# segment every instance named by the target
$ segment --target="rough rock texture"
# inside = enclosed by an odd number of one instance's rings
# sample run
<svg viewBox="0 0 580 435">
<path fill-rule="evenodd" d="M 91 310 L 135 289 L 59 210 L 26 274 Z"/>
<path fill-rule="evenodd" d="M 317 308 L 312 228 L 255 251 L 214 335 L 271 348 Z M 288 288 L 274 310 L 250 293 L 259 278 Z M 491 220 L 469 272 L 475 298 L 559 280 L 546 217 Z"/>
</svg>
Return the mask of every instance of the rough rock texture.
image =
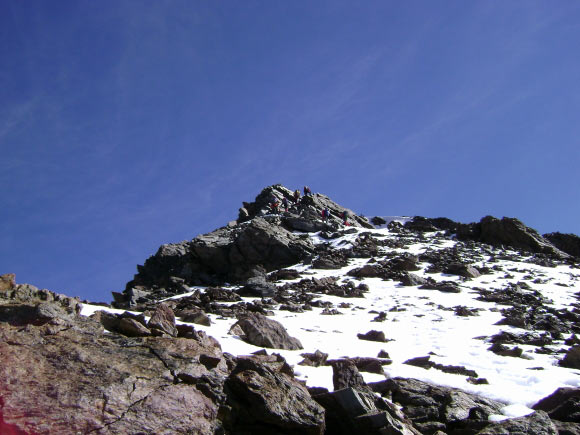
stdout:
<svg viewBox="0 0 580 435">
<path fill-rule="evenodd" d="M 563 359 L 559 362 L 560 366 L 569 368 L 580 369 L 580 345 L 577 345 L 570 348 L 567 352 Z"/>
<path fill-rule="evenodd" d="M 574 234 L 569 234 L 563 233 L 556 232 L 552 233 L 544 234 L 542 237 L 552 243 L 555 247 L 564 252 L 572 256 L 580 258 L 580 237 Z"/>
<path fill-rule="evenodd" d="M 326 409 L 326 423 L 327 433 L 341 435 L 362 434 L 377 435 L 381 434 L 398 435 L 419 435 L 420 433 L 413 427 L 411 422 L 393 405 L 369 392 L 353 388 L 345 388 L 333 392 L 314 395 L 314 399 Z"/>
<path fill-rule="evenodd" d="M 305 387 L 290 377 L 247 359 L 241 360 L 226 381 L 225 388 L 228 393 L 228 403 L 233 409 L 230 426 L 235 427 L 235 434 L 252 434 L 263 433 L 292 434 L 296 433 L 317 435 L 324 433 L 324 409 L 313 400 Z"/>
<path fill-rule="evenodd" d="M 218 341 L 186 325 L 176 325 L 180 338 L 169 336 L 133 336 L 135 330 L 151 332 L 171 319 L 170 308 L 164 305 L 152 317 L 147 328 L 144 316 L 127 313 L 116 315 L 98 311 L 90 318 L 79 316 L 79 300 L 26 285 L 14 285 L 0 294 L 0 434 L 90 433 L 231 434 L 268 433 L 287 434 L 323 434 L 325 425 L 325 411 L 310 395 L 304 386 L 295 379 L 292 369 L 281 356 L 264 354 L 238 358 L 222 353 Z M 105 332 L 103 324 L 112 329 Z"/>
<path fill-rule="evenodd" d="M 241 319 L 232 326 L 231 333 L 237 333 L 241 331 L 240 335 L 243 340 L 251 344 L 262 347 L 277 349 L 295 350 L 303 348 L 299 340 L 289 335 L 284 327 L 277 321 L 270 319 L 259 313 L 249 313 L 247 316 Z"/>
<path fill-rule="evenodd" d="M 175 383 L 178 375 L 185 372 L 199 376 L 218 374 L 225 375 L 225 364 L 218 344 L 208 345 L 194 340 L 158 338 L 132 338 L 105 332 L 96 320 L 77 316 L 78 301 L 25 285 L 19 285 L 11 292 L 0 293 L 0 353 L 2 357 L 0 368 L 0 433 L 19 433 L 138 433 L 183 433 L 188 432 L 211 433 L 220 427 L 220 423 L 217 419 L 218 406 L 197 389 L 189 385 Z M 210 370 L 198 362 L 201 355 L 207 355 L 223 361 Z"/>
<path fill-rule="evenodd" d="M 115 300 L 114 305 L 119 308 L 126 308 L 183 292 L 187 285 L 220 285 L 226 282 L 242 282 L 254 276 L 253 271 L 258 267 L 270 271 L 294 264 L 313 256 L 315 249 L 309 238 L 293 232 L 333 231 L 343 226 L 341 216 L 346 210 L 349 214 L 349 225 L 373 228 L 367 220 L 340 206 L 324 195 L 316 194 L 303 197 L 298 204 L 293 204 L 288 212 L 273 214 L 269 207 L 271 197 L 291 199 L 292 191 L 280 185 L 274 185 L 263 190 L 253 203 L 244 203 L 237 223 L 220 228 L 210 233 L 198 236 L 191 241 L 162 245 L 155 254 L 146 260 L 143 266 L 138 266 L 138 272 L 132 281 L 128 282 L 123 293 L 113 293 Z M 330 210 L 332 217 L 326 222 L 321 221 L 321 211 L 326 208 Z"/>
<path fill-rule="evenodd" d="M 553 435 L 557 435 L 558 431 L 556 427 L 545 412 L 541 411 L 538 411 L 528 416 L 506 420 L 502 422 L 489 425 L 477 434 L 482 435 L 493 435 L 516 434 L 532 434 Z"/>
<path fill-rule="evenodd" d="M 457 230 L 457 237 L 461 240 L 472 240 L 481 242 L 496 246 L 504 245 L 523 250 L 533 252 L 549 254 L 559 257 L 564 257 L 567 255 L 560 250 L 549 241 L 540 236 L 537 231 L 524 225 L 522 222 L 515 218 L 504 217 L 500 219 L 491 216 L 487 216 L 481 219 L 479 223 L 463 224 L 459 224 Z"/>
<path fill-rule="evenodd" d="M 551 419 L 567 422 L 572 422 L 580 425 L 580 388 L 558 388 L 555 392 L 535 404 L 532 408 L 535 410 L 539 410 L 547 412 Z"/>
<path fill-rule="evenodd" d="M 498 413 L 503 406 L 501 403 L 470 394 L 457 389 L 441 387 L 414 379 L 394 378 L 370 384 L 372 389 L 384 396 L 390 397 L 393 402 L 401 406 L 401 410 L 405 416 L 411 420 L 416 428 L 422 433 L 434 433 L 438 430 L 448 433 L 475 433 L 489 424 L 488 419 L 489 415 Z"/>
</svg>

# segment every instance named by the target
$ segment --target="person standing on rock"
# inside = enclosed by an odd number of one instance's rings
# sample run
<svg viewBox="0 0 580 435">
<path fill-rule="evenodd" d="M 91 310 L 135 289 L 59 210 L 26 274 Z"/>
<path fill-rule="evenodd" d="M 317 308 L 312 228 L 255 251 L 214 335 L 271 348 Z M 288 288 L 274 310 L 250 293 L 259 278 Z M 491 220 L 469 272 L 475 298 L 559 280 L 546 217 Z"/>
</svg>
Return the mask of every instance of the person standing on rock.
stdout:
<svg viewBox="0 0 580 435">
<path fill-rule="evenodd" d="M 297 205 L 299 203 L 300 199 L 300 192 L 297 188 L 294 193 L 294 201 Z"/>
<path fill-rule="evenodd" d="M 278 213 L 279 209 L 278 211 L 279 203 L 278 198 L 273 195 L 270 201 L 270 208 L 273 213 Z"/>
<path fill-rule="evenodd" d="M 349 224 L 348 220 L 349 214 L 347 210 L 344 210 L 342 214 L 343 224 L 344 225 L 348 226 Z"/>
<path fill-rule="evenodd" d="M 324 208 L 322 212 L 322 218 L 323 222 L 327 222 L 328 218 L 330 217 L 330 213 L 328 209 L 329 208 Z"/>
<path fill-rule="evenodd" d="M 304 196 L 307 196 L 312 195 L 310 188 L 308 186 L 304 186 Z"/>
<path fill-rule="evenodd" d="M 289 207 L 289 203 L 287 198 L 285 196 L 282 200 L 282 204 L 284 208 L 285 212 L 288 212 Z"/>
</svg>

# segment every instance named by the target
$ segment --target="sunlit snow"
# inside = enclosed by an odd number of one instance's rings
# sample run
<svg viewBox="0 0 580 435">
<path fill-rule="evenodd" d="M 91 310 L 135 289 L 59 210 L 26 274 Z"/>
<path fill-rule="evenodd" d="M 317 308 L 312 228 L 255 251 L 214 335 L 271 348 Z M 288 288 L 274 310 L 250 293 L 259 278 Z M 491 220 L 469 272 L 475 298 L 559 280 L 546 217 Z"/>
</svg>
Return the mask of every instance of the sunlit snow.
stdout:
<svg viewBox="0 0 580 435">
<path fill-rule="evenodd" d="M 402 286 L 396 282 L 374 278 L 354 279 L 346 275 L 347 271 L 365 264 L 369 259 L 351 259 L 347 267 L 337 270 L 316 270 L 307 265 L 301 264 L 290 267 L 301 272 L 303 278 L 310 277 L 341 276 L 341 283 L 349 280 L 366 283 L 370 289 L 364 298 L 343 298 L 317 294 L 318 299 L 331 301 L 342 315 L 321 315 L 322 308 L 296 313 L 275 310 L 274 318 L 282 323 L 291 335 L 300 339 L 305 349 L 296 351 L 268 350 L 282 354 L 294 368 L 297 377 L 306 381 L 309 386 L 325 387 L 333 391 L 331 366 L 313 367 L 297 365 L 303 358 L 300 354 L 320 350 L 329 354 L 329 359 L 351 356 L 376 357 L 381 350 L 386 350 L 394 363 L 384 366 L 386 376 L 415 378 L 441 385 L 454 387 L 504 402 L 503 415 L 492 416 L 492 420 L 525 415 L 531 412 L 530 406 L 551 393 L 560 386 L 580 386 L 580 371 L 559 367 L 557 363 L 559 356 L 534 353 L 534 346 L 520 345 L 527 359 L 500 356 L 488 350 L 490 342 L 477 337 L 489 337 L 501 331 L 525 332 L 514 327 L 494 324 L 503 317 L 498 310 L 507 306 L 475 300 L 478 294 L 470 288 L 499 289 L 511 282 L 521 281 L 530 270 L 542 277 L 543 282 L 532 287 L 552 300 L 555 308 L 568 307 L 576 301 L 574 294 L 580 290 L 577 279 L 580 275 L 580 270 L 564 266 L 552 268 L 505 260 L 499 262 L 513 277 L 506 280 L 504 271 L 474 278 L 465 286 L 460 277 L 441 274 L 427 275 L 437 280 L 455 280 L 463 288 L 461 293 L 449 293 Z M 218 339 L 224 351 L 236 355 L 251 353 L 261 349 L 227 333 L 236 320 L 232 318 L 223 318 L 210 314 L 212 326 L 192 325 Z M 445 373 L 434 368 L 426 369 L 403 364 L 407 359 L 429 355 L 433 362 L 445 365 L 460 365 L 477 372 L 478 377 L 488 379 L 489 385 L 475 385 L 468 383 L 465 376 Z M 432 234 L 426 233 L 424 242 L 411 244 L 404 249 L 381 248 L 386 252 L 395 251 L 417 254 L 429 249 L 453 246 L 454 240 L 440 240 L 435 244 L 431 243 Z M 362 229 L 329 242 L 337 249 L 349 247 L 360 232 L 371 232 L 381 238 L 394 238 L 398 236 L 384 227 L 373 230 Z M 374 330 L 382 330 L 390 341 L 385 344 L 357 339 L 357 334 Z M 469 317 L 456 316 L 452 308 L 459 305 L 480 309 L 479 316 Z M 386 378 L 377 374 L 361 373 L 368 383 Z M 82 315 L 89 315 L 103 307 L 84 305 Z M 387 320 L 383 322 L 371 322 L 381 310 L 387 312 Z M 314 243 L 330 243 L 316 234 L 310 235 Z M 351 308 L 338 308 L 338 303 L 352 303 Z M 562 341 L 553 349 L 568 349 Z M 413 273 L 425 277 L 424 270 Z M 392 218 L 403 222 L 409 218 Z M 568 287 L 560 286 L 556 283 L 566 283 Z M 124 311 L 107 309 L 114 312 Z M 243 298 L 249 301 L 255 298 Z"/>
</svg>

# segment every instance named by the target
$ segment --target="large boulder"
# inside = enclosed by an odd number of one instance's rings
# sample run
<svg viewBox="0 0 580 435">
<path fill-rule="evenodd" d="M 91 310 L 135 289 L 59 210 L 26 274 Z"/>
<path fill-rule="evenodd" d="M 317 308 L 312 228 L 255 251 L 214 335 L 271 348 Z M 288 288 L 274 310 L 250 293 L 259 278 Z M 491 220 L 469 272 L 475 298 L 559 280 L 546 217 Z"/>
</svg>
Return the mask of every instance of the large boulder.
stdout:
<svg viewBox="0 0 580 435">
<path fill-rule="evenodd" d="M 419 433 L 398 409 L 394 405 L 383 399 L 376 396 L 371 392 L 349 387 L 329 393 L 325 392 L 320 394 L 314 395 L 314 399 L 324 407 L 326 412 L 326 433 L 339 435 L 366 434 L 419 435 Z"/>
<path fill-rule="evenodd" d="M 239 335 L 245 341 L 256 346 L 277 349 L 295 350 L 304 348 L 298 339 L 290 336 L 282 324 L 259 313 L 249 313 L 233 325 L 230 332 Z"/>
<path fill-rule="evenodd" d="M 381 382 L 369 384 L 374 391 L 384 396 L 391 398 L 392 402 L 401 406 L 402 411 L 414 424 L 421 433 L 433 433 L 438 430 L 451 433 L 476 433 L 488 425 L 488 419 L 491 414 L 499 414 L 504 404 L 467 393 L 458 389 L 438 386 L 414 379 L 392 378 Z"/>
<path fill-rule="evenodd" d="M 283 434 L 305 434 L 320 435 L 324 433 L 324 409 L 310 397 L 307 389 L 297 381 L 283 373 L 277 372 L 250 359 L 238 359 L 238 364 L 225 382 L 225 388 L 228 395 L 228 403 L 232 408 L 232 414 L 229 425 L 231 433 L 244 434 L 270 433 Z"/>
</svg>

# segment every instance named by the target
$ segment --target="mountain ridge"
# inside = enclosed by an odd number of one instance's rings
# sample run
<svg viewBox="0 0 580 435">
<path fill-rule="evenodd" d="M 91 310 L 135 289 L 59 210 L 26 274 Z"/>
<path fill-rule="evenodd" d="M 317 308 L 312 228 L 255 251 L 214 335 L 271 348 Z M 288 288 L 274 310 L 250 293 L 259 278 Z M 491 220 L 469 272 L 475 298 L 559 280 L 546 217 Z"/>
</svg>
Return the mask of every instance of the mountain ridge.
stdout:
<svg viewBox="0 0 580 435">
<path fill-rule="evenodd" d="M 164 245 L 144 263 L 122 293 L 114 293 L 113 306 L 99 306 L 16 282 L 13 274 L 0 276 L 0 351 L 5 362 L 0 369 L 0 429 L 8 433 L 140 433 L 405 434 L 580 433 L 580 338 L 580 269 L 576 255 L 577 235 L 540 235 L 517 219 L 485 217 L 478 223 L 462 224 L 443 218 L 366 219 L 316 193 L 303 197 L 284 211 L 273 211 L 270 204 L 293 198 L 293 191 L 277 184 L 263 189 L 253 202 L 244 202 L 237 221 L 186 242 Z M 326 220 L 321 213 L 325 208 L 331 212 Z"/>
</svg>

